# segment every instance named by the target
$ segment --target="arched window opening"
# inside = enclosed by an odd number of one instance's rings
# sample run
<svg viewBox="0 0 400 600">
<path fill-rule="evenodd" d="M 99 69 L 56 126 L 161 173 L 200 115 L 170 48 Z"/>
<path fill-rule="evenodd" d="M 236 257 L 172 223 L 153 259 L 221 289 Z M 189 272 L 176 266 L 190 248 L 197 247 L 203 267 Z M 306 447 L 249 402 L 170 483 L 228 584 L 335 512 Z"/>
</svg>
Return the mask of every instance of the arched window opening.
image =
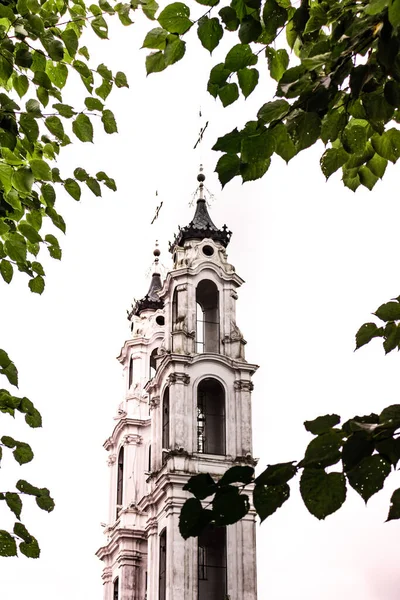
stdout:
<svg viewBox="0 0 400 600">
<path fill-rule="evenodd" d="M 150 357 L 149 368 L 149 379 L 153 378 L 156 372 L 157 366 L 156 361 L 156 357 L 158 353 L 158 348 L 155 348 L 151 353 Z"/>
<path fill-rule="evenodd" d="M 208 526 L 200 535 L 198 539 L 198 600 L 219 600 L 226 597 L 227 589 L 226 532 L 226 527 L 218 527 Z"/>
<path fill-rule="evenodd" d="M 151 444 L 149 444 L 148 453 L 148 472 L 151 472 L 152 468 L 151 467 Z"/>
<path fill-rule="evenodd" d="M 219 352 L 219 339 L 220 335 L 219 328 L 219 296 L 218 289 L 214 282 L 207 280 L 202 280 L 198 285 L 196 289 L 196 350 L 198 353 L 209 352 Z"/>
<path fill-rule="evenodd" d="M 123 486 L 124 464 L 124 447 L 121 447 L 118 455 L 117 472 L 117 485 L 116 517 L 117 519 L 122 508 L 123 502 Z"/>
<path fill-rule="evenodd" d="M 175 326 L 177 322 L 178 316 L 178 291 L 176 288 L 174 291 L 172 305 L 172 317 L 173 329 L 175 329 Z"/>
<path fill-rule="evenodd" d="M 201 381 L 198 387 L 197 396 L 197 452 L 201 453 L 225 455 L 225 393 L 221 384 L 216 379 L 208 378 Z"/>
<path fill-rule="evenodd" d="M 169 388 L 165 389 L 162 408 L 162 451 L 168 450 L 170 446 L 170 442 L 169 419 L 170 411 L 169 392 Z M 164 452 L 163 453 L 163 461 L 164 459 Z"/>
<path fill-rule="evenodd" d="M 128 385 L 129 389 L 131 388 L 133 381 L 133 358 L 131 355 L 129 363 L 129 368 L 128 381 L 129 379 Z"/>
<path fill-rule="evenodd" d="M 113 600 L 119 600 L 119 579 L 118 577 L 114 580 L 113 589 Z"/>
<path fill-rule="evenodd" d="M 166 574 L 167 552 L 167 539 L 166 528 L 160 533 L 159 556 L 159 600 L 166 600 Z"/>
</svg>

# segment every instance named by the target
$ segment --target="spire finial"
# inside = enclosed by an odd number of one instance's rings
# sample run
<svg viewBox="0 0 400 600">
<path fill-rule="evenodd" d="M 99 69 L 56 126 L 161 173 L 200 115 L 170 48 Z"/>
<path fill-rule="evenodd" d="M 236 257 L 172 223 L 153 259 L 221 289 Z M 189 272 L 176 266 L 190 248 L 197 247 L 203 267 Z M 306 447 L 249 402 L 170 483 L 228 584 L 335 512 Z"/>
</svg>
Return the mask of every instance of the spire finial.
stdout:
<svg viewBox="0 0 400 600">
<path fill-rule="evenodd" d="M 197 177 L 198 183 L 199 181 L 199 200 L 204 200 L 204 186 L 205 176 L 203 172 L 203 166 L 204 165 L 200 164 L 199 173 Z"/>
<path fill-rule="evenodd" d="M 155 243 L 155 248 L 153 252 L 154 257 L 154 266 L 153 273 L 158 273 L 159 271 L 158 265 L 159 263 L 159 259 L 160 253 L 158 240 L 156 240 Z"/>
</svg>

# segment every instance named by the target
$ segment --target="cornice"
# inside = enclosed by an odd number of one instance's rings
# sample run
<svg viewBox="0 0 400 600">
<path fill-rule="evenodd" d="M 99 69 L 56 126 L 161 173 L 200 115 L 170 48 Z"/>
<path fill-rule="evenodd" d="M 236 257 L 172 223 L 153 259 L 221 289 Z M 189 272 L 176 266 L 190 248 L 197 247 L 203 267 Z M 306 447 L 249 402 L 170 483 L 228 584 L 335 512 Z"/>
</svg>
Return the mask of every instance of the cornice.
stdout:
<svg viewBox="0 0 400 600">
<path fill-rule="evenodd" d="M 119 362 L 123 363 L 127 355 L 129 348 L 137 346 L 143 346 L 142 352 L 147 354 L 147 346 L 151 345 L 158 339 L 162 340 L 165 335 L 164 329 L 160 328 L 164 326 L 160 326 L 159 325 L 160 329 L 154 331 L 148 338 L 143 336 L 135 338 L 131 338 L 127 339 L 122 347 L 118 356 L 116 357 Z"/>
<path fill-rule="evenodd" d="M 170 286 L 172 280 L 179 279 L 183 277 L 192 277 L 197 275 L 202 271 L 208 269 L 212 270 L 222 280 L 227 282 L 232 281 L 238 288 L 245 282 L 235 271 L 227 272 L 224 270 L 223 266 L 208 260 L 203 260 L 194 267 L 183 267 L 174 269 L 167 274 L 162 290 L 160 290 L 158 294 L 161 299 L 168 294 Z"/>
<path fill-rule="evenodd" d="M 122 433 L 124 429 L 128 428 L 135 427 L 141 428 L 150 426 L 152 420 L 148 417 L 144 420 L 127 417 L 122 417 L 119 421 L 114 428 L 112 435 L 104 442 L 103 447 L 108 451 L 113 450 L 116 446 L 118 440 Z M 125 435 L 139 435 L 135 434 L 128 433 Z"/>
</svg>

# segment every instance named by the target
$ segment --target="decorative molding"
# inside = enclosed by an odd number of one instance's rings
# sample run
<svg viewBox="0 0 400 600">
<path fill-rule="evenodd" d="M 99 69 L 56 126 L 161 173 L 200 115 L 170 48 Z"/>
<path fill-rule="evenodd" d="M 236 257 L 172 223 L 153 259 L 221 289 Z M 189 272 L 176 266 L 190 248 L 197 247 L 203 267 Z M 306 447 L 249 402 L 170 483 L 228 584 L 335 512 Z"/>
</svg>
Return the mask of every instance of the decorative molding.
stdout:
<svg viewBox="0 0 400 600">
<path fill-rule="evenodd" d="M 129 434 L 124 436 L 123 441 L 123 445 L 131 445 L 129 444 L 136 445 L 141 445 L 143 441 L 143 437 L 138 434 Z"/>
<path fill-rule="evenodd" d="M 177 383 L 181 383 L 187 386 L 190 382 L 190 376 L 185 373 L 178 372 L 174 372 L 169 375 L 168 380 L 169 384 L 171 385 Z"/>
<path fill-rule="evenodd" d="M 109 583 L 112 581 L 112 568 L 110 567 L 105 567 L 103 570 L 102 577 L 104 584 Z"/>
<path fill-rule="evenodd" d="M 176 286 L 176 291 L 179 292 L 187 291 L 187 285 L 188 284 L 184 283 Z"/>
<path fill-rule="evenodd" d="M 230 295 L 231 295 L 232 298 L 236 300 L 238 299 L 238 295 L 236 291 L 232 290 Z"/>
<path fill-rule="evenodd" d="M 253 383 L 249 380 L 236 380 L 234 383 L 234 389 L 237 390 L 241 391 L 250 392 L 254 389 L 254 387 Z"/>
<path fill-rule="evenodd" d="M 108 466 L 112 466 L 116 461 L 116 454 L 112 454 L 108 456 L 107 462 Z"/>
<path fill-rule="evenodd" d="M 158 407 L 160 403 L 160 396 L 154 396 L 150 399 L 149 404 L 150 410 L 152 410 Z"/>
</svg>

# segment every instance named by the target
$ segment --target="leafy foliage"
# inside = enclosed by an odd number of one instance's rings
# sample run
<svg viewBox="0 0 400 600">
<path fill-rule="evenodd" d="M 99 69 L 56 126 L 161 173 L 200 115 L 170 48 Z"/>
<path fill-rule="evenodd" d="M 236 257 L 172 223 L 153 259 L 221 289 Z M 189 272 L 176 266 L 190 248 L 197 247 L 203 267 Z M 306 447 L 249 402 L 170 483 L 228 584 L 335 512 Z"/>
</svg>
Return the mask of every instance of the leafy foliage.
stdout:
<svg viewBox="0 0 400 600">
<path fill-rule="evenodd" d="M 315 436 L 308 445 L 303 459 L 297 463 L 293 462 L 270 465 L 255 478 L 253 466 L 232 466 L 217 482 L 209 474 L 200 474 L 190 478 L 184 488 L 195 497 L 187 500 L 183 507 L 180 522 L 180 532 L 185 539 L 191 536 L 197 536 L 210 522 L 221 526 L 237 522 L 253 507 L 262 522 L 269 517 L 290 498 L 289 482 L 302 470 L 300 480 L 300 492 L 305 505 L 309 512 L 318 519 L 324 519 L 342 506 L 346 499 L 347 487 L 352 487 L 366 502 L 382 488 L 388 475 L 395 470 L 400 457 L 400 405 L 392 405 L 383 410 L 380 415 L 355 416 L 340 427 L 340 417 L 336 415 L 326 415 L 304 423 L 306 429 Z M 392 496 L 388 520 L 400 519 L 400 497 L 398 489 Z M 250 493 L 253 501 L 251 505 L 249 498 Z M 336 464 L 336 471 L 330 470 Z"/>
<path fill-rule="evenodd" d="M 263 105 L 254 120 L 249 122 L 237 133 L 239 145 L 229 151 L 220 149 L 231 137 L 232 132 L 221 137 L 213 149 L 225 152 L 216 167 L 222 186 L 238 175 L 245 181 L 261 178 L 270 166 L 272 156 L 276 154 L 288 162 L 297 154 L 321 140 L 327 147 L 320 160 L 322 171 L 327 179 L 341 168 L 343 184 L 354 191 L 361 185 L 371 189 L 384 174 L 389 161 L 395 163 L 400 156 L 400 132 L 396 124 L 400 122 L 400 13 L 398 0 L 365 0 L 358 2 L 343 0 L 303 0 L 299 3 L 289 0 L 267 0 L 263 3 L 256 0 L 195 0 L 208 8 L 200 18 L 193 20 L 189 6 L 180 2 L 170 4 L 156 17 L 159 25 L 146 36 L 143 47 L 158 50 L 146 57 L 147 73 L 161 71 L 184 56 L 184 36 L 196 23 L 198 37 L 203 47 L 211 53 L 225 35 L 234 35 L 234 42 L 223 63 L 214 66 L 206 89 L 226 107 L 238 100 L 241 92 L 245 98 L 255 91 L 259 80 L 259 73 L 268 70 L 271 77 L 277 82 L 276 97 Z M 166 58 L 171 33 L 175 36 L 173 43 L 181 48 L 172 61 Z M 260 160 L 255 160 L 258 150 L 267 146 Z M 264 60 L 267 67 L 250 68 Z"/>
<path fill-rule="evenodd" d="M 43 233 L 50 223 L 65 234 L 66 224 L 56 207 L 57 195 L 62 188 L 76 201 L 80 201 L 83 183 L 96 196 L 102 196 L 102 186 L 116 191 L 116 183 L 102 170 L 93 176 L 80 167 L 64 178 L 54 165 L 63 147 L 71 144 L 71 139 L 85 143 L 94 141 L 96 119 L 107 134 L 118 132 L 114 115 L 104 104 L 113 88 L 129 87 L 125 74 L 119 71 L 114 74 L 103 64 L 92 66 L 88 49 L 81 45 L 82 32 L 88 25 L 101 40 L 108 37 L 108 16 L 117 15 L 123 25 L 131 24 L 130 12 L 140 6 L 150 19 L 159 7 L 154 0 L 111 5 L 105 0 L 88 6 L 82 0 L 60 1 L 12 0 L 0 6 L 0 276 L 9 285 L 13 280 L 16 269 L 28 276 L 28 286 L 33 293 L 42 294 L 45 287 L 45 270 L 37 258 L 44 246 L 53 259 L 61 260 L 62 252 L 58 239 L 53 233 Z M 18 520 L 12 532 L 0 530 L 0 556 L 15 556 L 19 552 L 36 559 L 40 553 L 38 542 L 20 521 L 24 495 L 33 495 L 39 508 L 48 512 L 53 511 L 54 503 L 47 488 L 39 488 L 20 478 L 13 491 L 0 492 L 0 497 Z M 30 428 L 42 427 L 42 417 L 29 398 L 16 396 L 7 389 L 0 389 L 0 412 L 14 416 L 16 412 L 21 412 Z M 0 440 L 0 461 L 9 450 L 20 466 L 33 460 L 33 451 L 27 443 L 3 434 Z M 70 106 L 63 101 L 63 91 L 71 73 L 79 75 L 83 88 L 82 105 Z M 5 376 L 11 386 L 18 386 L 18 371 L 5 350 L 0 350 L 0 375 Z M 176 51 L 173 58 L 182 57 Z M 184 44 L 175 36 L 178 44 Z"/>
<path fill-rule="evenodd" d="M 22 496 L 27 495 L 35 496 L 38 507 L 48 512 L 52 511 L 54 507 L 54 501 L 51 497 L 48 489 L 36 487 L 24 480 L 19 480 L 15 486 L 15 491 L 0 492 L 0 501 L 4 501 L 20 522 L 15 523 L 13 532 L 0 531 L 0 556 L 14 556 L 18 555 L 17 542 L 21 553 L 32 558 L 39 558 L 40 550 L 37 540 L 31 535 L 20 521 L 23 505 Z M 26 423 L 33 428 L 41 427 L 42 419 L 39 412 L 28 398 L 15 396 L 5 389 L 0 389 L 0 412 L 14 417 L 16 412 L 24 414 Z M 34 456 L 32 449 L 27 443 L 16 440 L 10 436 L 4 434 L 0 440 L 0 461 L 3 460 L 3 448 L 11 450 L 14 458 L 20 465 L 30 462 Z M 0 350 L 0 373 L 6 377 L 11 385 L 18 386 L 18 372 L 14 364 L 4 350 Z"/>
</svg>

